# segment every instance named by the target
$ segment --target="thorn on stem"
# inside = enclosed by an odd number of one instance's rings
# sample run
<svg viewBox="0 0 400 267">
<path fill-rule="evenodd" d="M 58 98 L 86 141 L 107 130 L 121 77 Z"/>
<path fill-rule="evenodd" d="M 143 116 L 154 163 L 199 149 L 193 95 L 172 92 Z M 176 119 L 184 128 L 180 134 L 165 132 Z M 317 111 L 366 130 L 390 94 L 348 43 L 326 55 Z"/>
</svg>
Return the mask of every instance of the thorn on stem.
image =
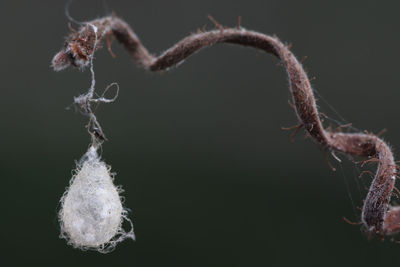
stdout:
<svg viewBox="0 0 400 267">
<path fill-rule="evenodd" d="M 347 223 L 351 225 L 360 225 L 363 223 L 361 222 L 353 222 L 348 219 L 347 218 L 343 216 L 343 220 Z"/>
<path fill-rule="evenodd" d="M 224 29 L 223 25 L 222 25 L 215 19 L 210 15 L 207 16 L 208 18 L 215 26 L 217 28 L 221 31 L 225 30 Z"/>
<path fill-rule="evenodd" d="M 75 34 L 78 32 L 72 27 L 71 22 L 67 22 L 69 23 L 67 24 L 70 31 Z"/>
<path fill-rule="evenodd" d="M 288 103 L 291 108 L 296 111 L 296 107 L 295 106 L 290 100 L 291 99 L 288 99 Z"/>
<path fill-rule="evenodd" d="M 324 158 L 328 166 L 332 171 L 336 171 L 336 168 L 333 166 L 329 160 L 327 151 L 325 149 L 324 154 Z"/>
<path fill-rule="evenodd" d="M 111 48 L 112 43 L 113 39 L 112 40 L 113 36 L 113 35 L 108 34 L 107 36 L 106 34 L 105 40 L 106 38 L 107 47 L 110 54 L 113 58 L 116 58 L 116 56 L 113 52 Z"/>
<path fill-rule="evenodd" d="M 358 178 L 361 178 L 364 174 L 368 174 L 372 177 L 374 177 L 375 174 L 372 172 L 368 170 L 365 170 L 361 172 Z"/>
<path fill-rule="evenodd" d="M 382 135 L 388 131 L 386 130 L 388 129 L 384 128 L 375 135 L 379 137 Z"/>
<path fill-rule="evenodd" d="M 290 135 L 290 141 L 293 143 L 295 141 L 295 137 L 299 131 L 303 126 L 303 124 L 301 123 L 298 124 L 290 127 L 281 127 L 281 129 L 286 131 L 294 129 L 296 130 Z"/>
<path fill-rule="evenodd" d="M 241 22 L 242 18 L 239 14 L 238 19 L 238 23 L 237 28 L 240 29 L 241 27 Z"/>
<path fill-rule="evenodd" d="M 341 131 L 342 128 L 348 128 L 352 126 L 352 123 L 346 123 L 348 124 L 344 124 L 339 126 L 332 131 L 335 133 Z"/>
</svg>

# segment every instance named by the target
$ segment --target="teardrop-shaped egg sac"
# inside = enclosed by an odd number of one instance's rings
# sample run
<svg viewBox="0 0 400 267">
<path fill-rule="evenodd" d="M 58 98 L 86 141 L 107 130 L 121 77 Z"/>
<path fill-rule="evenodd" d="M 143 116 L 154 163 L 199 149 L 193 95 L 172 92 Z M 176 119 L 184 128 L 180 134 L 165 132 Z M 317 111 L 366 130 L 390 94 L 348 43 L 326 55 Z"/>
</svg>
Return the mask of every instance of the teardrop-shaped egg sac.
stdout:
<svg viewBox="0 0 400 267">
<path fill-rule="evenodd" d="M 59 213 L 59 217 L 61 225 L 61 236 L 65 237 L 72 246 L 82 248 L 86 248 L 101 249 L 119 233 L 123 219 L 123 214 L 124 210 L 120 199 L 118 191 L 114 184 L 107 165 L 96 156 L 89 158 L 82 163 L 76 174 L 73 178 L 69 188 L 61 200 L 61 209 Z"/>
</svg>

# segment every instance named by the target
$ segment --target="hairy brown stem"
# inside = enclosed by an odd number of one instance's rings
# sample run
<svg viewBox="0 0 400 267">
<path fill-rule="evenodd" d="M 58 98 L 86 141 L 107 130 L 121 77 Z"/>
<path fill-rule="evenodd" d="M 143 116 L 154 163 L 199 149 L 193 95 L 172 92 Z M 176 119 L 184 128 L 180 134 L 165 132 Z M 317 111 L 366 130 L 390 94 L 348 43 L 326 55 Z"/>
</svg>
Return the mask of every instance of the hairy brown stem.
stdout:
<svg viewBox="0 0 400 267">
<path fill-rule="evenodd" d="M 325 149 L 351 155 L 355 155 L 370 158 L 376 158 L 378 162 L 378 168 L 364 203 L 362 211 L 362 222 L 369 232 L 383 236 L 398 233 L 400 229 L 400 207 L 390 207 L 390 201 L 396 177 L 396 167 L 390 147 L 381 139 L 375 135 L 362 133 L 343 133 L 324 129 L 320 119 L 310 82 L 302 66 L 286 45 L 277 38 L 253 31 L 249 31 L 241 27 L 233 28 L 225 28 L 220 25 L 217 30 L 207 31 L 201 31 L 185 38 L 158 56 L 151 55 L 126 22 L 114 16 L 99 19 L 86 23 L 77 31 L 73 31 L 68 38 L 63 49 L 54 58 L 52 64 L 56 72 L 71 65 L 82 68 L 88 65 L 96 49 L 100 47 L 99 43 L 104 39 L 113 36 L 124 46 L 130 55 L 138 65 L 148 70 L 155 71 L 166 70 L 183 62 L 186 58 L 204 48 L 220 43 L 229 43 L 253 47 L 274 55 L 281 60 L 287 72 L 289 79 L 289 87 L 295 107 L 296 114 L 300 123 L 314 140 Z"/>
</svg>

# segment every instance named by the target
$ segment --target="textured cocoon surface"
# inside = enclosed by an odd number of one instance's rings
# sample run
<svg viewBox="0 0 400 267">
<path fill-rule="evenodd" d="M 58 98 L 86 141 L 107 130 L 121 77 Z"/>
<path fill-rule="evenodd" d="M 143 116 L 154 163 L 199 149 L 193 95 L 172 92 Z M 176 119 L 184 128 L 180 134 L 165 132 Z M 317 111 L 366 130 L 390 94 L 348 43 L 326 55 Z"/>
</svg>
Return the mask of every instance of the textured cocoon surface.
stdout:
<svg viewBox="0 0 400 267">
<path fill-rule="evenodd" d="M 61 236 L 67 239 L 69 243 L 75 247 L 91 249 L 95 249 L 102 252 L 108 246 L 114 247 L 116 243 L 128 237 L 134 238 L 133 231 L 127 234 L 121 227 L 126 212 L 122 206 L 118 191 L 114 184 L 107 165 L 98 158 L 96 151 L 93 147 L 85 154 L 85 159 L 78 169 L 76 175 L 72 178 L 70 186 L 61 200 L 61 209 L 59 214 L 59 218 L 61 223 Z"/>
</svg>

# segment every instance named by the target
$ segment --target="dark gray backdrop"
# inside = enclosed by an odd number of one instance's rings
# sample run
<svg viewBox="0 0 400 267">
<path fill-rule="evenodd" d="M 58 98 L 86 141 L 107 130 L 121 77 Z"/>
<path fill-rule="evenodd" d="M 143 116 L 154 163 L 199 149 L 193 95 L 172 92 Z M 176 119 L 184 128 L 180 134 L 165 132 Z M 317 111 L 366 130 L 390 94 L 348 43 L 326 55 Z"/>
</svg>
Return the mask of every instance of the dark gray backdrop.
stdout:
<svg viewBox="0 0 400 267">
<path fill-rule="evenodd" d="M 103 146 L 103 157 L 117 174 L 115 182 L 124 186 L 127 207 L 132 208 L 137 240 L 123 242 L 110 255 L 74 250 L 60 239 L 57 218 L 58 202 L 68 184 L 74 164 L 87 149 L 89 138 L 84 128 L 87 119 L 67 108 L 74 97 L 89 88 L 89 73 L 71 70 L 55 74 L 49 67 L 52 56 L 59 50 L 68 31 L 64 8 L 65 1 L 3 1 L 1 7 L 1 131 L 0 244 L 2 266 L 380 266 L 397 264 L 400 245 L 387 241 L 369 240 L 359 227 L 345 223 L 342 216 L 357 222 L 369 177 L 356 181 L 359 171 L 342 155 L 343 164 L 334 163 L 339 171 L 331 172 L 318 146 L 300 134 L 294 144 L 289 143 L 289 134 L 279 128 L 296 124 L 296 118 L 287 103 L 289 97 L 286 74 L 272 56 L 244 48 L 222 45 L 198 53 L 177 69 L 161 74 L 148 73 L 136 67 L 117 43 L 113 44 L 116 60 L 104 50 L 96 54 L 95 66 L 98 91 L 115 80 L 121 86 L 120 96 L 115 104 L 101 106 L 97 114 L 110 141 Z M 312 85 L 347 120 L 360 129 L 377 132 L 384 128 L 389 130 L 384 136 L 396 150 L 400 145 L 400 128 L 398 122 L 400 39 L 397 1 L 235 1 L 158 1 L 154 0 L 110 1 L 106 4 L 131 25 L 151 52 L 159 53 L 199 27 L 213 27 L 206 17 L 208 13 L 224 24 L 234 26 L 241 14 L 244 27 L 279 36 L 283 40 L 293 44 L 293 51 L 299 58 L 308 57 L 304 64 L 310 75 L 316 77 Z M 92 19 L 107 13 L 102 1 L 83 0 L 72 3 L 71 14 L 78 20 Z M 334 119 L 342 119 L 320 100 L 320 109 Z"/>
</svg>

